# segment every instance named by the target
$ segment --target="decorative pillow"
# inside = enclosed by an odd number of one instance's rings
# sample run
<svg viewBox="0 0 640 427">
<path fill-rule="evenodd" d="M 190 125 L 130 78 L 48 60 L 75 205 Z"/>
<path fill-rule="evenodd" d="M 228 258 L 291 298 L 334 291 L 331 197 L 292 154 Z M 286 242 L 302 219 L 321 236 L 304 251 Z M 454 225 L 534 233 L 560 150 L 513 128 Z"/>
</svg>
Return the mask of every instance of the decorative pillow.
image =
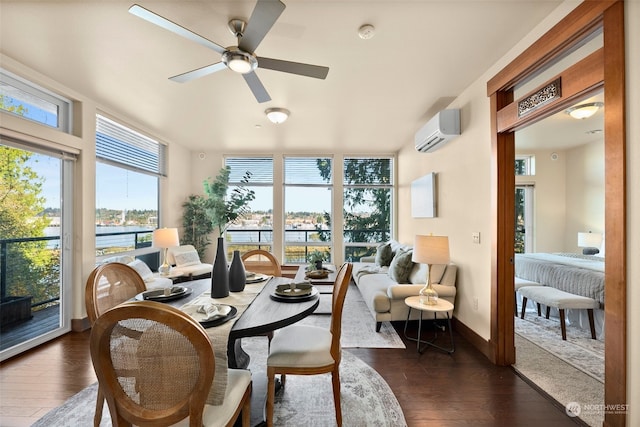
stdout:
<svg viewBox="0 0 640 427">
<path fill-rule="evenodd" d="M 176 263 L 176 267 L 182 267 L 194 265 L 197 265 L 201 263 L 198 255 L 197 251 L 187 251 L 189 252 L 176 253 L 174 256 Z"/>
<path fill-rule="evenodd" d="M 145 262 L 137 259 L 127 264 L 131 267 L 136 270 L 136 271 L 141 277 L 145 282 L 153 280 L 153 274 L 151 270 Z"/>
<path fill-rule="evenodd" d="M 407 251 L 398 251 L 389 266 L 389 272 L 388 270 L 389 277 L 397 283 L 400 284 L 408 283 L 409 276 L 413 268 L 412 255 L 412 250 Z"/>
<path fill-rule="evenodd" d="M 389 266 L 394 257 L 394 254 L 391 247 L 391 244 L 388 242 L 378 246 L 375 258 L 375 264 L 379 266 Z"/>
</svg>

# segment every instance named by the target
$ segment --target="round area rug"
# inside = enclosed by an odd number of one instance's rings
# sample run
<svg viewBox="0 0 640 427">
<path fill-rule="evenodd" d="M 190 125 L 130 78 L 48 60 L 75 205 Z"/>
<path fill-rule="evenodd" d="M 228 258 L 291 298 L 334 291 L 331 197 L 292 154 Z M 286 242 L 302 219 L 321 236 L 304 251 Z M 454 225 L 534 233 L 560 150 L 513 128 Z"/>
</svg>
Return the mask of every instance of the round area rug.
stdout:
<svg viewBox="0 0 640 427">
<path fill-rule="evenodd" d="M 403 412 L 393 392 L 381 376 L 371 367 L 354 355 L 344 350 L 340 368 L 341 382 L 341 404 L 344 427 L 377 426 L 397 427 L 406 426 Z M 277 393 L 274 411 L 274 426 L 336 426 L 331 380 L 330 374 L 310 376 L 287 376 L 286 386 Z M 60 427 L 92 425 L 97 391 L 97 382 L 72 397 L 61 406 L 51 411 L 35 423 L 35 427 Z M 250 368 L 254 378 L 266 375 L 266 338 L 243 338 L 243 347 L 251 356 Z M 111 421 L 108 409 L 105 404 L 101 426 L 111 426 Z"/>
</svg>

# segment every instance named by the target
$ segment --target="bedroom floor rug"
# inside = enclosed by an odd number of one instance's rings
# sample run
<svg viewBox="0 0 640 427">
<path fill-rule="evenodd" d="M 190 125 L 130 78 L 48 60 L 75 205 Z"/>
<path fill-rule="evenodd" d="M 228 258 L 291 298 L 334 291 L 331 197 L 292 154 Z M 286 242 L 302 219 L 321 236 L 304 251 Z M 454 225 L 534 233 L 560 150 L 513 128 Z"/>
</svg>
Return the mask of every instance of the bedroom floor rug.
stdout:
<svg viewBox="0 0 640 427">
<path fill-rule="evenodd" d="M 387 384 L 377 372 L 364 362 L 347 351 L 344 351 L 341 366 L 341 399 L 344 426 L 368 426 L 397 427 L 406 426 L 403 412 L 395 396 Z M 276 396 L 274 424 L 281 426 L 335 426 L 335 418 L 330 374 L 310 376 L 288 376 L 286 386 Z M 97 387 L 97 383 L 83 390 L 71 398 L 61 406 L 51 411 L 33 425 L 36 427 L 91 426 L 94 412 Z M 243 339 L 243 347 L 251 356 L 250 368 L 254 377 L 266 375 L 266 340 L 262 338 Z M 101 426 L 110 426 L 110 416 L 105 405 Z"/>
<path fill-rule="evenodd" d="M 516 362 L 513 366 L 521 375 L 541 389 L 566 408 L 569 403 L 580 419 L 590 426 L 599 427 L 603 425 L 604 417 L 601 406 L 604 401 L 604 384 L 549 352 L 543 348 L 524 338 L 520 334 L 515 334 L 516 356 Z M 578 411 L 574 410 L 578 404 Z"/>
<path fill-rule="evenodd" d="M 562 340 L 558 319 L 548 319 L 534 315 L 527 315 L 525 319 L 515 318 L 515 332 L 528 340 L 560 358 L 576 368 L 604 384 L 604 341 L 591 339 L 589 332 L 571 325 L 567 325 L 567 340 Z"/>
</svg>

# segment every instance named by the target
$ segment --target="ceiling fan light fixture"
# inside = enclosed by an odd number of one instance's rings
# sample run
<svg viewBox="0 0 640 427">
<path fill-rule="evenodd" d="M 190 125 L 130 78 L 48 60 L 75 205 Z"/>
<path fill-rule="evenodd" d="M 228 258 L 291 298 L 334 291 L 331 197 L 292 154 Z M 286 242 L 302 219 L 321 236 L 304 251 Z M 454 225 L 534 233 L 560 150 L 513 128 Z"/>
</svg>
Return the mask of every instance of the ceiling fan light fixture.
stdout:
<svg viewBox="0 0 640 427">
<path fill-rule="evenodd" d="M 604 103 L 600 102 L 591 102 L 593 103 L 588 103 L 577 105 L 568 109 L 564 111 L 575 119 L 585 119 L 590 117 L 594 115 L 598 110 L 604 106 Z"/>
<path fill-rule="evenodd" d="M 290 114 L 289 110 L 282 108 L 269 108 L 264 111 L 270 121 L 275 124 L 279 124 L 285 122 Z"/>
<path fill-rule="evenodd" d="M 224 52 L 222 56 L 222 60 L 226 66 L 233 71 L 242 74 L 246 74 L 252 72 L 257 66 L 257 60 L 252 56 L 248 54 L 237 49 L 233 50 L 231 49 Z"/>
</svg>

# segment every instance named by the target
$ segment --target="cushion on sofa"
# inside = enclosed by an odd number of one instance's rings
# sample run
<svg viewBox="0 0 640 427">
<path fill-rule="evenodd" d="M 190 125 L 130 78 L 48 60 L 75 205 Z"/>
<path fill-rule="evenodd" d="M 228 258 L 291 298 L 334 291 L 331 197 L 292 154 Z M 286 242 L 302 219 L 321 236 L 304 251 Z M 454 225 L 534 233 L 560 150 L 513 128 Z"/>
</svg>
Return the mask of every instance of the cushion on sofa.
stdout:
<svg viewBox="0 0 640 427">
<path fill-rule="evenodd" d="M 427 266 L 428 265 L 420 263 L 416 263 L 410 273 L 409 278 L 409 283 L 418 284 L 426 284 Z M 446 264 L 435 264 L 431 266 L 430 278 L 432 283 L 441 283 L 442 278 L 446 269 Z"/>
<path fill-rule="evenodd" d="M 390 242 L 381 244 L 377 247 L 375 259 L 375 264 L 379 266 L 389 266 L 394 258 L 394 254 L 392 250 Z"/>
<path fill-rule="evenodd" d="M 187 251 L 174 254 L 174 257 L 177 267 L 184 267 L 188 266 L 201 264 L 199 256 L 195 249 L 192 251 Z"/>
<path fill-rule="evenodd" d="M 135 270 L 141 277 L 145 282 L 153 280 L 153 273 L 146 263 L 140 260 L 135 259 L 127 264 Z"/>
<path fill-rule="evenodd" d="M 412 261 L 412 250 L 405 251 L 399 250 L 394 257 L 390 264 L 388 273 L 390 278 L 396 282 L 401 284 L 404 283 L 408 283 L 410 274 L 413 268 L 414 264 Z"/>
</svg>

